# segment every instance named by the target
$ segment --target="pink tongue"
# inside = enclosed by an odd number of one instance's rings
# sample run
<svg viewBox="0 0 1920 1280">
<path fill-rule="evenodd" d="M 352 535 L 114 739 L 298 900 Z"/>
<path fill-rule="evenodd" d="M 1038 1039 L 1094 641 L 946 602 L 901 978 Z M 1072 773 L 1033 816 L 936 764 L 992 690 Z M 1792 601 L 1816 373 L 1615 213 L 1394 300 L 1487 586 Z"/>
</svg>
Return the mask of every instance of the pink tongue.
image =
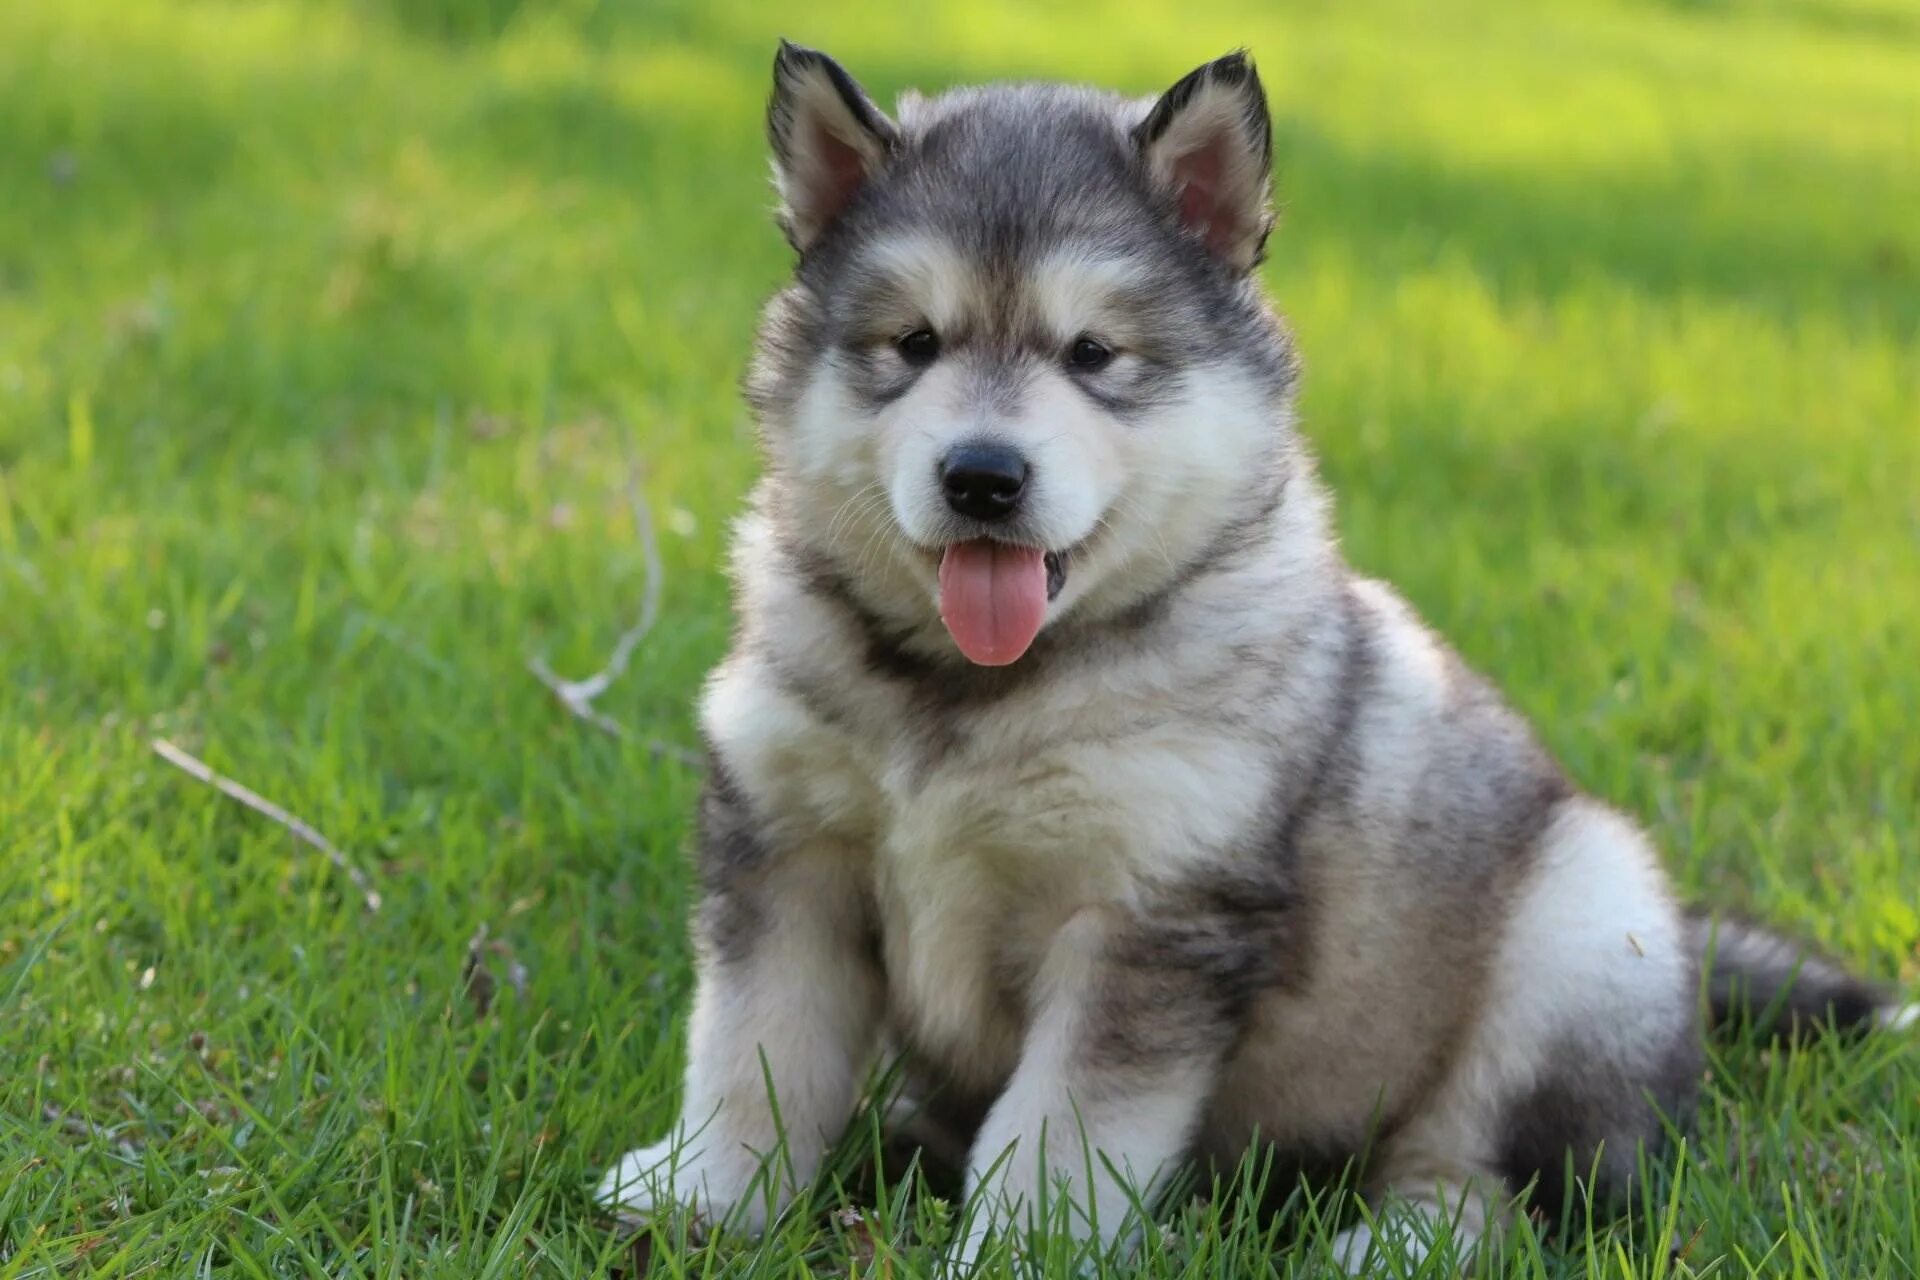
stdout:
<svg viewBox="0 0 1920 1280">
<path fill-rule="evenodd" d="M 1047 607 L 1047 576 L 1043 550 L 1009 546 L 985 539 L 950 544 L 944 553 L 939 572 L 941 616 L 958 647 L 969 660 L 979 665 L 998 666 L 1011 664 L 1025 653 L 1039 632 Z"/>
</svg>

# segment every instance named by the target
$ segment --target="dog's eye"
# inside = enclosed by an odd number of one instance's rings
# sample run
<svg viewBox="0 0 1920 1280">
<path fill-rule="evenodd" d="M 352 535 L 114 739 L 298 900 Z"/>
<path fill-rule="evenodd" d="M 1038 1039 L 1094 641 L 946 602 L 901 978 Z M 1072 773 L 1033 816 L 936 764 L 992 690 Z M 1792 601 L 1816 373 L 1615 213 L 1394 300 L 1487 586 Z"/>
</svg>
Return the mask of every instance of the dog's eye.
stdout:
<svg viewBox="0 0 1920 1280">
<path fill-rule="evenodd" d="M 1075 341 L 1069 353 L 1069 362 L 1074 368 L 1085 371 L 1096 371 L 1106 366 L 1112 360 L 1112 353 L 1110 349 L 1090 337 L 1082 336 Z"/>
<path fill-rule="evenodd" d="M 929 329 L 918 329 L 903 336 L 896 341 L 896 348 L 903 359 L 910 365 L 923 367 L 933 362 L 939 354 L 940 344 L 938 336 Z"/>
</svg>

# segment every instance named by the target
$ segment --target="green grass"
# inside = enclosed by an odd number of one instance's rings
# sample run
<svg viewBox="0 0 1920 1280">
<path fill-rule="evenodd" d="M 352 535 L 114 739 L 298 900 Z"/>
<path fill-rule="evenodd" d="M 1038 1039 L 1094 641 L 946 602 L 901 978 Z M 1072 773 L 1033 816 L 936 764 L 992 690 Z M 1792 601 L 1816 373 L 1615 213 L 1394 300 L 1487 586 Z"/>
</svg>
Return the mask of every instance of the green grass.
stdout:
<svg viewBox="0 0 1920 1280">
<path fill-rule="evenodd" d="M 755 465 L 736 384 L 760 299 L 782 275 L 757 120 L 775 34 L 834 49 L 879 94 L 992 76 L 1070 76 L 1150 91 L 1224 48 L 1251 45 L 1273 95 L 1284 224 L 1265 272 L 1307 355 L 1304 417 L 1336 489 L 1351 558 L 1394 581 L 1531 715 L 1580 781 L 1649 822 L 1688 891 L 1802 928 L 1882 978 L 1920 976 L 1920 14 L 1900 0 L 1721 0 L 1603 7 L 1097 5 L 1046 18 L 1011 2 L 862 6 L 804 20 L 732 4 L 12 0 L 0 6 L 0 1274 L 430 1277 L 630 1274 L 641 1263 L 587 1202 L 592 1174 L 674 1115 L 688 974 L 683 846 L 698 776 L 640 741 L 691 744 L 691 693 L 727 638 L 723 532 Z M 1920 1265 L 1920 1052 L 1891 1039 L 1853 1051 L 1718 1058 L 1692 1142 L 1627 1221 L 1517 1240 L 1487 1270 L 1550 1275 L 1912 1275 Z M 653 1264 L 672 1274 L 925 1271 L 945 1211 L 916 1186 L 879 1198 L 832 1185 L 765 1244 L 654 1242 Z M 1265 1221 L 1232 1196 L 1176 1214 L 1144 1255 L 1149 1274 L 1317 1273 L 1331 1201 Z M 645 569 L 623 492 L 631 458 L 642 466 L 667 565 L 662 621 L 601 707 L 637 735 L 624 743 L 566 716 L 525 667 L 542 650 L 571 675 L 594 669 L 639 602 Z M 164 735 L 315 823 L 374 876 L 385 902 L 375 915 L 321 857 L 151 754 Z M 465 990 L 467 942 L 484 923 L 497 993 L 485 1013 Z M 849 1229 L 830 1211 L 862 1203 L 869 1225 Z"/>
</svg>

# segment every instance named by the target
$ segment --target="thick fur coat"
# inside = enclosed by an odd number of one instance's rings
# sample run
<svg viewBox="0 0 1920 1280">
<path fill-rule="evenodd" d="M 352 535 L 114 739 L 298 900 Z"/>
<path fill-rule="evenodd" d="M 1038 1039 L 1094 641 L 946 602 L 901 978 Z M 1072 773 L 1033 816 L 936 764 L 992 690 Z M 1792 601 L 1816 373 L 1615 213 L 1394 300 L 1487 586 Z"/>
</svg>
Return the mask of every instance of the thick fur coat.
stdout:
<svg viewBox="0 0 1920 1280">
<path fill-rule="evenodd" d="M 1132 1201 L 1196 1158 L 1230 1165 L 1258 1138 L 1299 1169 L 1363 1167 L 1382 1222 L 1415 1235 L 1439 1215 L 1469 1239 L 1493 1228 L 1521 1195 L 1559 1205 L 1569 1169 L 1614 1189 L 1687 1105 L 1700 1073 L 1702 959 L 1719 940 L 1718 1003 L 1770 1008 L 1781 1030 L 1891 1018 L 1878 992 L 1765 933 L 1690 917 L 1636 824 L 1575 788 L 1523 723 L 1388 587 L 1349 571 L 1330 532 L 1329 498 L 1294 427 L 1294 346 L 1253 277 L 1268 231 L 1269 121 L 1258 77 L 1239 54 L 1199 68 L 1156 101 L 1055 86 L 1002 86 L 906 100 L 891 119 L 824 55 L 783 45 L 768 119 L 796 276 L 768 307 L 749 383 L 767 464 L 733 548 L 739 629 L 700 706 L 711 768 L 699 819 L 698 975 L 681 1123 L 608 1173 L 602 1196 L 639 1213 L 677 1203 L 751 1227 L 810 1178 L 879 1058 L 903 1055 L 917 1096 L 969 1134 L 968 1187 L 979 1208 L 959 1262 L 1056 1179 L 1084 1209 L 1083 1230 L 1115 1239 Z M 1340 1248 L 1359 1267 L 1371 1236 L 1357 1225 Z M 992 607 L 961 602 L 966 572 Z M 996 614 L 1034 606 L 1038 629 Z"/>
</svg>

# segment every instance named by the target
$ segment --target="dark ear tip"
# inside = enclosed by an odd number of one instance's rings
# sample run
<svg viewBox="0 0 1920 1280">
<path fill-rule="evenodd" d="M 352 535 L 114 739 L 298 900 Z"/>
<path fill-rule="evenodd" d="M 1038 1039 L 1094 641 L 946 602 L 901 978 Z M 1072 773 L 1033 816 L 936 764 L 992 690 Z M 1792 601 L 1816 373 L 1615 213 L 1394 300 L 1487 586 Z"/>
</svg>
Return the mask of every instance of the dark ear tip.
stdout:
<svg viewBox="0 0 1920 1280">
<path fill-rule="evenodd" d="M 825 61 L 825 55 L 816 50 L 781 37 L 778 43 L 775 61 L 775 71 L 792 71 Z"/>
<path fill-rule="evenodd" d="M 1211 78 L 1230 84 L 1238 84 L 1250 79 L 1258 80 L 1257 74 L 1249 51 L 1243 47 L 1228 53 L 1208 64 L 1206 70 Z"/>
</svg>

